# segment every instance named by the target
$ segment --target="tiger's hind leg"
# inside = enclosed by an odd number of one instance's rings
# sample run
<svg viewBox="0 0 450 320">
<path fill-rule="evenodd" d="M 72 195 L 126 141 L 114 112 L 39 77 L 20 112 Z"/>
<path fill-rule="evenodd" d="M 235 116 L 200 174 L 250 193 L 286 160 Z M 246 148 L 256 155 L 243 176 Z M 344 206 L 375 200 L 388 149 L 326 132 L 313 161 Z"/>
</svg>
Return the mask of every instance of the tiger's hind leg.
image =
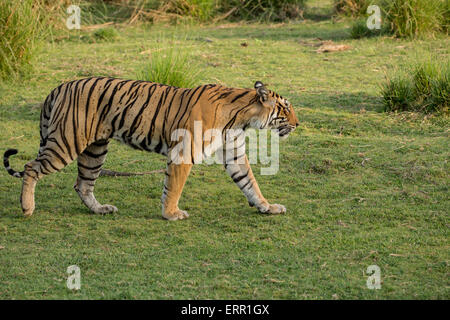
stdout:
<svg viewBox="0 0 450 320">
<path fill-rule="evenodd" d="M 98 141 L 88 146 L 78 158 L 78 175 L 76 183 L 74 187 L 83 202 L 89 209 L 95 213 L 105 214 L 108 213 L 117 212 L 118 209 L 114 206 L 108 204 L 102 205 L 97 201 L 94 195 L 94 186 L 96 180 L 100 174 L 101 168 L 106 158 L 108 141 Z"/>
<path fill-rule="evenodd" d="M 73 161 L 64 154 L 60 154 L 55 151 L 54 146 L 50 144 L 40 150 L 38 157 L 24 166 L 23 182 L 21 194 L 21 206 L 25 216 L 30 216 L 33 214 L 35 207 L 35 198 L 34 196 L 36 184 L 42 177 L 51 173 L 59 171 Z"/>
</svg>

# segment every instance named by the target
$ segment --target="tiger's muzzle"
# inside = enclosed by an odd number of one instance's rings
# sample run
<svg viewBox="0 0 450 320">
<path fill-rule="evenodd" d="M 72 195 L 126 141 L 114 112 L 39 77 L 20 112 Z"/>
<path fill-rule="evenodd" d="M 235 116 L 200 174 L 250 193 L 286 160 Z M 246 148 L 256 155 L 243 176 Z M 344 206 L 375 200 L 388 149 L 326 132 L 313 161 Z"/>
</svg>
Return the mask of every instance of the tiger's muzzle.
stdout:
<svg viewBox="0 0 450 320">
<path fill-rule="evenodd" d="M 286 124 L 282 125 L 277 128 L 276 129 L 280 138 L 284 139 L 288 137 L 291 132 L 295 130 L 296 126 L 293 126 L 289 124 Z"/>
</svg>

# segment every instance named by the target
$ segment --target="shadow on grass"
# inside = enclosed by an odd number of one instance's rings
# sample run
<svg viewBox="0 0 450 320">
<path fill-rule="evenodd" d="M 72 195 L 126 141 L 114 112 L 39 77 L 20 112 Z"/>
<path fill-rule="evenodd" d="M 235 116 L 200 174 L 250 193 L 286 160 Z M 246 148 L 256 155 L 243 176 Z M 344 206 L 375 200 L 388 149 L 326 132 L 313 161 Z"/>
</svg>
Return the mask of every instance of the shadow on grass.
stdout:
<svg viewBox="0 0 450 320">
<path fill-rule="evenodd" d="M 318 22 L 329 20 L 332 18 L 332 12 L 327 13 L 319 12 L 306 12 L 304 15 L 305 20 L 309 20 L 313 21 Z"/>
<path fill-rule="evenodd" d="M 293 95 L 291 99 L 296 102 L 298 100 L 300 105 L 308 108 L 315 109 L 327 108 L 336 110 L 337 111 L 346 111 L 352 113 L 356 113 L 363 110 L 368 111 L 382 112 L 382 98 L 378 96 L 374 96 L 363 92 L 354 93 L 336 92 L 335 93 L 331 92 L 315 91 L 317 92 L 303 92 Z"/>
<path fill-rule="evenodd" d="M 0 105 L 0 118 L 4 120 L 39 120 L 40 115 L 41 107 L 40 103 L 28 104 L 30 103 L 22 105 Z"/>
</svg>

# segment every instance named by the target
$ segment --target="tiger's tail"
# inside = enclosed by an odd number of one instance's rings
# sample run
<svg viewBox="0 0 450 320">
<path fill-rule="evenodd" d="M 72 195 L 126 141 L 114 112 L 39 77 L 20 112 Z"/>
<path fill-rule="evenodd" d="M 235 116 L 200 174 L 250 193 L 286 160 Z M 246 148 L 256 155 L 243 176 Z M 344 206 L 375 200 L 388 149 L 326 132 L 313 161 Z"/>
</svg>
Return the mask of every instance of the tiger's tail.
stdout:
<svg viewBox="0 0 450 320">
<path fill-rule="evenodd" d="M 18 153 L 18 150 L 16 149 L 8 149 L 4 154 L 4 156 L 3 163 L 8 173 L 14 177 L 21 178 L 24 176 L 24 171 L 19 172 L 14 170 L 10 167 L 9 158 L 12 155 L 14 155 Z"/>
</svg>

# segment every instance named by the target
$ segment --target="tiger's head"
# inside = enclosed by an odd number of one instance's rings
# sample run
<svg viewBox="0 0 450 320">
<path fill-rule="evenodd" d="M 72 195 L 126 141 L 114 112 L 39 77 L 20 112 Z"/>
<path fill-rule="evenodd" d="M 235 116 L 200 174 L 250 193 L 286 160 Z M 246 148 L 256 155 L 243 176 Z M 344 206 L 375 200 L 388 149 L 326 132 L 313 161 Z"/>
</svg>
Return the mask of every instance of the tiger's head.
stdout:
<svg viewBox="0 0 450 320">
<path fill-rule="evenodd" d="M 261 81 L 256 81 L 254 87 L 256 89 L 257 99 L 256 105 L 258 109 L 257 113 L 252 120 L 252 127 L 263 129 L 273 129 L 277 130 L 279 135 L 282 139 L 287 138 L 290 133 L 299 125 L 299 121 L 295 114 L 292 104 L 286 99 L 274 92 L 267 89 Z"/>
</svg>

